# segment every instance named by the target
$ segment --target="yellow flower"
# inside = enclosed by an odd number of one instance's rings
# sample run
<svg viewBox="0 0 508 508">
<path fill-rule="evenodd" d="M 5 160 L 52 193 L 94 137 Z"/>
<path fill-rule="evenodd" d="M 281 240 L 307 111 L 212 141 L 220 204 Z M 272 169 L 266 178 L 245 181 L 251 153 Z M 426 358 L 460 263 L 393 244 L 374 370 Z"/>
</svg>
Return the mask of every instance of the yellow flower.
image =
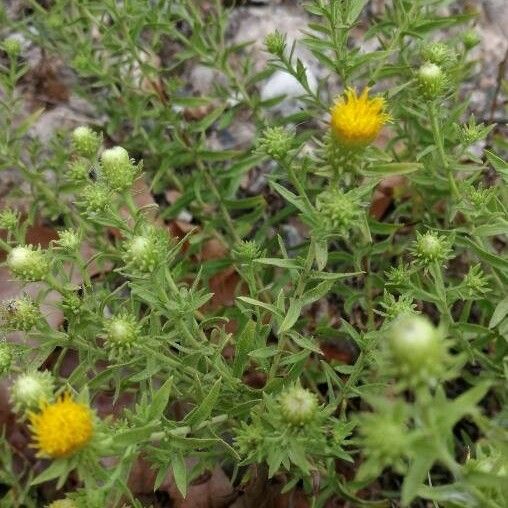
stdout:
<svg viewBox="0 0 508 508">
<path fill-rule="evenodd" d="M 90 440 L 93 430 L 93 416 L 89 407 L 84 404 L 75 402 L 67 392 L 52 404 L 43 403 L 40 413 L 29 413 L 31 428 L 35 442 L 34 447 L 39 449 L 39 455 L 54 458 L 66 457 L 84 447 Z"/>
<path fill-rule="evenodd" d="M 390 115 L 385 111 L 386 105 L 385 99 L 381 97 L 368 98 L 368 88 L 364 89 L 359 97 L 354 89 L 349 88 L 345 91 L 344 95 L 338 98 L 331 109 L 331 125 L 332 131 L 340 145 L 349 148 L 357 148 L 367 146 L 376 138 L 384 124 L 390 120 Z"/>
</svg>

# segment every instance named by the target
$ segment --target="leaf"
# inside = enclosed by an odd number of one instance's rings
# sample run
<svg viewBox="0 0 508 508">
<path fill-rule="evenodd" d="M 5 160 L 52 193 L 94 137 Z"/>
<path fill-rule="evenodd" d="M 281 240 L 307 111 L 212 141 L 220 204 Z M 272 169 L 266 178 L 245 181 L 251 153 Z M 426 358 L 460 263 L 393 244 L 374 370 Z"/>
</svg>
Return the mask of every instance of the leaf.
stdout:
<svg viewBox="0 0 508 508">
<path fill-rule="evenodd" d="M 256 263 L 274 266 L 282 268 L 295 269 L 300 269 L 302 268 L 298 261 L 292 259 L 278 258 L 261 258 L 253 260 Z"/>
<path fill-rule="evenodd" d="M 153 423 L 142 427 L 134 428 L 119 433 L 114 435 L 113 439 L 114 441 L 114 445 L 120 448 L 138 444 L 142 442 L 147 440 L 156 429 L 156 427 Z"/>
<path fill-rule="evenodd" d="M 279 184 L 273 181 L 269 181 L 270 185 L 287 201 L 292 204 L 304 214 L 310 214 L 311 212 L 303 199 Z"/>
<path fill-rule="evenodd" d="M 349 5 L 349 9 L 347 13 L 347 24 L 352 25 L 357 19 L 361 13 L 361 12 L 369 0 L 354 0 L 345 5 Z"/>
<path fill-rule="evenodd" d="M 151 421 L 153 419 L 159 420 L 163 414 L 164 411 L 167 406 L 172 386 L 173 379 L 170 376 L 166 381 L 156 393 L 152 400 L 149 412 Z"/>
<path fill-rule="evenodd" d="M 277 354 L 278 350 L 276 347 L 271 346 L 267 346 L 265 347 L 256 349 L 256 350 L 249 352 L 249 356 L 253 358 L 263 359 L 271 357 Z"/>
<path fill-rule="evenodd" d="M 222 380 L 220 377 L 215 383 L 207 395 L 198 407 L 194 409 L 188 414 L 184 420 L 186 424 L 191 426 L 202 422 L 207 419 L 210 415 L 216 403 L 219 396 Z"/>
<path fill-rule="evenodd" d="M 503 219 L 499 218 L 491 224 L 484 224 L 474 228 L 474 235 L 481 237 L 488 237 L 492 236 L 508 234 L 508 221 Z"/>
<path fill-rule="evenodd" d="M 264 308 L 273 314 L 282 317 L 282 313 L 274 306 L 258 300 L 248 297 L 244 296 L 240 296 L 236 298 L 248 304 Z"/>
<path fill-rule="evenodd" d="M 308 305 L 320 299 L 326 295 L 331 289 L 335 285 L 336 280 L 332 279 L 333 280 L 326 280 L 320 283 L 313 288 L 305 292 L 302 298 L 302 306 Z"/>
<path fill-rule="evenodd" d="M 284 319 L 279 328 L 279 333 L 283 333 L 291 329 L 298 319 L 300 315 L 302 307 L 302 301 L 291 298 L 289 307 L 286 315 Z"/>
<path fill-rule="evenodd" d="M 508 162 L 505 161 L 500 157 L 496 154 L 486 149 L 484 152 L 489 162 L 493 167 L 502 177 L 505 182 L 508 183 Z"/>
<path fill-rule="evenodd" d="M 317 266 L 319 270 L 323 270 L 326 267 L 328 259 L 328 242 L 325 240 L 318 240 L 314 242 L 314 253 L 316 261 Z"/>
<path fill-rule="evenodd" d="M 508 314 L 508 297 L 507 295 L 496 307 L 489 323 L 489 328 L 493 328 L 497 326 Z"/>
<path fill-rule="evenodd" d="M 36 485 L 47 482 L 54 479 L 59 478 L 65 480 L 69 473 L 72 468 L 67 461 L 63 460 L 55 460 L 41 473 L 37 476 L 31 481 L 31 485 Z"/>
<path fill-rule="evenodd" d="M 419 452 L 414 460 L 410 465 L 402 486 L 402 490 L 401 497 L 403 506 L 408 506 L 412 500 L 416 497 L 419 490 L 427 474 L 435 460 L 434 452 L 430 446 L 428 449 L 422 449 L 421 446 Z"/>
<path fill-rule="evenodd" d="M 174 452 L 171 457 L 171 466 L 176 486 L 184 499 L 187 494 L 187 470 L 185 462 L 183 456 L 181 452 Z"/>
<path fill-rule="evenodd" d="M 414 162 L 393 162 L 391 163 L 377 164 L 369 166 L 369 168 L 364 170 L 363 173 L 368 176 L 382 176 L 403 175 L 415 172 L 423 168 L 423 164 Z"/>
<path fill-rule="evenodd" d="M 233 376 L 238 377 L 242 374 L 249 359 L 248 355 L 252 350 L 255 343 L 256 324 L 253 320 L 248 320 L 236 341 L 236 347 L 235 356 L 232 368 L 233 372 Z"/>
</svg>

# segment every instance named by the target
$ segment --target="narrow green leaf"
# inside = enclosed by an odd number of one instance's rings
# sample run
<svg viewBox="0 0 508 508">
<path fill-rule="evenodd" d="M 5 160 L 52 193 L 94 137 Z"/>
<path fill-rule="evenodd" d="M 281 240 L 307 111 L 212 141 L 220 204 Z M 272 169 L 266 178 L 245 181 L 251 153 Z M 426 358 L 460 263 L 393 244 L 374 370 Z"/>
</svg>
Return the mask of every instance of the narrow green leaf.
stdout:
<svg viewBox="0 0 508 508">
<path fill-rule="evenodd" d="M 223 379 L 219 378 L 212 387 L 211 389 L 199 406 L 194 409 L 188 414 L 184 420 L 186 424 L 191 426 L 201 422 L 207 419 L 210 415 L 216 403 L 219 396 L 222 380 Z"/>
</svg>

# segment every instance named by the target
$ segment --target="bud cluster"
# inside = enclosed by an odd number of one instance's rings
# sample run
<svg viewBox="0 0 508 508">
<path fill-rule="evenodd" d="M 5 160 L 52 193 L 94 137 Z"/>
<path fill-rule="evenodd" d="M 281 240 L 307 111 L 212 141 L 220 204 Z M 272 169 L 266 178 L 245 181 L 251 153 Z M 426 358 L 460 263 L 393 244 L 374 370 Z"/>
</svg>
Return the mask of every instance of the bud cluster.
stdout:
<svg viewBox="0 0 508 508">
<path fill-rule="evenodd" d="M 422 384 L 433 385 L 442 373 L 448 360 L 447 347 L 440 330 L 435 328 L 428 318 L 421 315 L 409 314 L 402 314 L 393 321 L 386 333 L 389 360 L 392 369 L 399 378 L 411 386 Z"/>
<path fill-rule="evenodd" d="M 99 148 L 102 142 L 101 136 L 96 133 L 87 126 L 79 126 L 72 132 L 72 140 L 74 149 L 77 154 L 87 159 L 93 159 L 96 155 Z"/>
<path fill-rule="evenodd" d="M 268 52 L 275 56 L 282 58 L 286 47 L 286 42 L 285 38 L 283 34 L 276 30 L 276 31 L 269 34 L 265 37 L 264 43 L 266 48 Z"/>
<path fill-rule="evenodd" d="M 294 140 L 294 136 L 281 126 L 278 126 L 266 128 L 257 143 L 257 150 L 262 153 L 264 153 L 276 160 L 282 160 L 286 158 L 288 153 L 292 148 Z"/>
<path fill-rule="evenodd" d="M 417 80 L 419 84 L 421 92 L 425 99 L 430 100 L 434 99 L 442 95 L 446 89 L 447 81 L 445 74 L 440 66 L 431 62 L 426 62 L 421 66 L 417 72 Z"/>
<path fill-rule="evenodd" d="M 397 298 L 386 290 L 380 305 L 383 309 L 378 313 L 385 317 L 388 322 L 403 314 L 408 315 L 413 314 L 417 314 L 416 305 L 410 295 L 404 294 L 401 295 Z"/>
<path fill-rule="evenodd" d="M 15 211 L 9 208 L 0 211 L 0 229 L 4 229 L 10 231 L 14 231 L 17 227 L 19 223 L 19 214 Z"/>
<path fill-rule="evenodd" d="M 122 146 L 116 146 L 102 152 L 100 159 L 100 179 L 109 189 L 121 192 L 131 187 L 135 178 L 140 170 L 130 158 L 128 153 Z"/>
<path fill-rule="evenodd" d="M 15 300 L 10 300 L 6 302 L 3 302 L 0 308 L 0 316 L 4 325 L 8 328 L 13 330 L 28 331 L 37 326 L 37 324 L 41 321 L 42 317 L 39 307 L 32 299 L 27 296 L 24 296 Z"/>
<path fill-rule="evenodd" d="M 106 186 L 100 183 L 91 183 L 84 187 L 81 194 L 82 197 L 81 202 L 82 205 L 88 213 L 97 214 L 102 213 L 110 207 L 111 203 L 111 193 Z"/>
<path fill-rule="evenodd" d="M 490 285 L 486 275 L 481 268 L 480 264 L 471 267 L 463 279 L 461 292 L 464 298 L 471 299 L 481 298 L 487 293 L 491 291 Z"/>
<path fill-rule="evenodd" d="M 284 419 L 290 424 L 295 425 L 303 425 L 312 420 L 315 415 L 318 408 L 318 401 L 316 395 L 303 387 L 296 385 L 285 390 L 279 397 L 280 408 Z"/>
<path fill-rule="evenodd" d="M 54 390 L 54 379 L 49 371 L 35 371 L 19 375 L 12 384 L 10 394 L 12 403 L 16 412 L 23 413 L 28 410 L 33 410 L 38 408 L 43 402 L 52 401 Z"/>
<path fill-rule="evenodd" d="M 18 278 L 26 282 L 40 281 L 48 275 L 49 271 L 49 262 L 45 253 L 39 248 L 35 249 L 30 244 L 13 248 L 9 253 L 7 260 L 7 264 L 12 273 Z"/>
<path fill-rule="evenodd" d="M 128 268 L 130 268 L 142 273 L 146 273 L 153 272 L 157 267 L 162 265 L 167 254 L 169 239 L 166 232 L 155 228 L 149 228 L 145 233 L 133 237 L 124 243 L 124 251 L 123 258 Z"/>
<path fill-rule="evenodd" d="M 437 65 L 445 67 L 451 64 L 456 61 L 456 55 L 452 48 L 441 42 L 432 42 L 425 44 L 422 48 L 421 53 L 423 60 Z"/>
<path fill-rule="evenodd" d="M 339 189 L 327 190 L 318 195 L 316 201 L 316 207 L 319 213 L 319 220 L 328 234 L 347 236 L 349 232 L 357 222 L 362 213 L 361 203 L 358 194 L 354 191 L 345 192 Z"/>
<path fill-rule="evenodd" d="M 413 252 L 417 260 L 424 266 L 428 266 L 436 262 L 441 263 L 449 259 L 451 252 L 451 246 L 449 241 L 445 237 L 441 236 L 434 232 L 430 231 L 424 234 L 417 232 L 417 236 L 413 248 Z"/>
<path fill-rule="evenodd" d="M 233 250 L 233 254 L 234 258 L 240 262 L 245 263 L 249 263 L 256 259 L 263 257 L 264 253 L 263 251 L 257 242 L 253 240 L 243 240 L 236 244 Z"/>
<path fill-rule="evenodd" d="M 75 230 L 71 229 L 65 229 L 67 230 L 62 230 L 58 232 L 59 237 L 56 242 L 59 247 L 68 252 L 75 252 L 79 247 L 81 243 L 81 239 L 79 234 Z"/>
<path fill-rule="evenodd" d="M 104 326 L 105 338 L 107 347 L 112 350 L 113 353 L 129 351 L 138 339 L 141 331 L 141 327 L 135 315 L 127 313 L 121 313 L 105 321 Z"/>
<path fill-rule="evenodd" d="M 9 37 L 2 42 L 1 47 L 10 58 L 17 58 L 21 52 L 21 44 L 18 39 L 13 37 Z"/>
</svg>

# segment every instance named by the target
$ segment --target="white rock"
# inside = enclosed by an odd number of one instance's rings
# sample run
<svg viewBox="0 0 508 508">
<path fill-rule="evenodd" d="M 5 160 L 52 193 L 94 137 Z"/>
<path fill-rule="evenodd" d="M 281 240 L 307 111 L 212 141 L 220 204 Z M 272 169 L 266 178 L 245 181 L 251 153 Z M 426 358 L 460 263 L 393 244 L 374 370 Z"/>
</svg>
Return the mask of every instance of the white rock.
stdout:
<svg viewBox="0 0 508 508">
<path fill-rule="evenodd" d="M 286 72 L 278 69 L 264 84 L 261 90 L 261 100 L 266 101 L 281 96 L 285 96 L 285 99 L 273 107 L 272 110 L 287 115 L 296 112 L 301 109 L 301 103 L 297 99 L 307 92 L 296 78 Z M 307 81 L 310 89 L 314 92 L 317 90 L 317 80 L 312 71 L 307 66 L 306 71 Z"/>
</svg>

